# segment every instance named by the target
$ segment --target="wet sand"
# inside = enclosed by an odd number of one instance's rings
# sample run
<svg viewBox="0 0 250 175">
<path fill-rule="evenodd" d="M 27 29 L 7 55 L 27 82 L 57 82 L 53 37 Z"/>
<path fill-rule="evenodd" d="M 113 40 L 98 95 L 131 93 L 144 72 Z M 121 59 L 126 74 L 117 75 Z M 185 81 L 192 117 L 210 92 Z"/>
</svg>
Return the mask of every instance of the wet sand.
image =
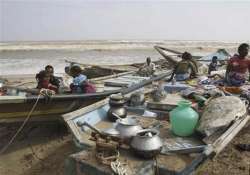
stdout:
<svg viewBox="0 0 250 175">
<path fill-rule="evenodd" d="M 77 151 L 72 141 L 72 136 L 66 132 L 65 128 L 59 129 L 57 125 L 44 126 L 34 126 L 27 139 L 27 134 L 21 134 L 17 141 L 11 146 L 5 154 L 0 156 L 0 174 L 17 175 L 64 175 L 65 159 L 71 154 Z M 250 122 L 235 138 L 214 160 L 209 160 L 196 171 L 195 174 L 200 175 L 249 175 L 250 167 L 250 152 L 240 152 L 233 146 L 238 143 L 250 143 Z M 5 141 L 7 141 L 11 134 L 5 137 Z"/>
<path fill-rule="evenodd" d="M 200 175 L 249 175 L 250 173 L 250 152 L 245 151 L 245 152 L 238 151 L 235 147 L 236 144 L 240 144 L 245 143 L 250 144 L 250 122 L 248 122 L 248 123 L 241 131 L 219 155 L 213 160 L 209 160 L 203 165 L 199 168 L 195 174 Z"/>
<path fill-rule="evenodd" d="M 15 143 L 10 146 L 4 154 L 0 156 L 0 174 L 17 175 L 64 175 L 64 162 L 67 156 L 75 152 L 76 150 L 72 142 L 72 137 L 68 134 L 66 129 L 64 125 L 56 123 L 49 123 L 43 124 L 33 123 L 29 123 L 25 129 L 19 136 Z M 0 147 L 2 148 L 8 141 L 17 129 L 18 125 L 10 126 L 4 131 L 7 135 L 1 137 L 1 142 Z"/>
</svg>

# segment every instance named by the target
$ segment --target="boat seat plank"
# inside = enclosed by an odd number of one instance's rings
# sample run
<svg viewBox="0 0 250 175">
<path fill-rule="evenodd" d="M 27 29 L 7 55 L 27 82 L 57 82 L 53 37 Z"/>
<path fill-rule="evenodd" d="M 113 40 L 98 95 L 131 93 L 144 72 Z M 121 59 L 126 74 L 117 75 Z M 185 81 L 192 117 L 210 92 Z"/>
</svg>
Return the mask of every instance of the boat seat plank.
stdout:
<svg viewBox="0 0 250 175">
<path fill-rule="evenodd" d="M 136 83 L 138 83 L 142 81 L 147 80 L 150 78 L 148 77 L 133 76 L 131 75 L 126 75 L 124 76 L 123 76 L 111 79 L 105 80 L 104 83 L 106 85 L 114 85 L 119 86 L 117 85 L 123 86 L 130 85 Z"/>
</svg>

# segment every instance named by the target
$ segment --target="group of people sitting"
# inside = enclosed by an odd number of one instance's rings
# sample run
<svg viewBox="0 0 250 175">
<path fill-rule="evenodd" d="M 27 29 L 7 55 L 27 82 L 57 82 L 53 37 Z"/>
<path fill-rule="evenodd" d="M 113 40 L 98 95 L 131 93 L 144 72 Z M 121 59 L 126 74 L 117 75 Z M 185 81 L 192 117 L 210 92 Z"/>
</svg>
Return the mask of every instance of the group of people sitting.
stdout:
<svg viewBox="0 0 250 175">
<path fill-rule="evenodd" d="M 80 66 L 78 65 L 71 65 L 68 69 L 67 74 L 73 77 L 73 80 L 71 84 L 70 85 L 70 92 L 73 93 L 92 93 L 96 92 L 95 86 L 88 82 L 88 81 L 86 76 L 82 74 L 82 70 Z M 60 86 L 64 86 L 62 82 L 62 78 L 54 76 L 54 70 L 53 66 L 49 65 L 48 64 L 45 68 L 45 70 L 40 71 L 37 75 L 36 73 L 37 87 L 39 89 L 48 89 L 54 92 L 54 93 L 58 93 L 60 88 L 63 88 Z"/>
<path fill-rule="evenodd" d="M 249 74 L 250 70 L 250 59 L 248 58 L 249 46 L 248 44 L 244 43 L 238 47 L 238 54 L 236 54 L 231 58 L 229 60 L 227 64 L 226 73 L 224 83 L 229 86 L 239 86 L 243 85 L 246 81 L 248 76 L 247 71 Z M 170 79 L 171 81 L 174 77 L 177 81 L 183 81 L 197 77 L 198 71 L 198 65 L 195 59 L 193 59 L 191 54 L 185 51 L 182 55 L 182 59 L 181 61 L 177 63 L 171 76 Z M 218 67 L 218 57 L 214 56 L 208 68 L 208 74 L 209 74 L 213 71 L 217 71 Z"/>
<path fill-rule="evenodd" d="M 236 54 L 231 58 L 229 59 L 226 70 L 225 80 L 225 84 L 232 86 L 241 86 L 246 82 L 247 78 L 247 72 L 250 72 L 250 59 L 248 59 L 249 45 L 243 42 L 238 48 L 238 54 Z M 169 80 L 175 79 L 177 81 L 183 81 L 197 77 L 198 73 L 198 65 L 197 61 L 193 58 L 191 54 L 185 51 L 182 55 L 182 60 L 177 63 L 171 76 Z M 94 86 L 90 83 L 88 81 L 86 76 L 82 74 L 82 68 L 78 65 L 72 65 L 65 70 L 67 74 L 73 77 L 73 81 L 70 86 L 71 93 L 92 93 L 96 91 Z M 54 76 L 54 69 L 51 65 L 47 65 L 44 70 L 40 71 L 36 76 L 37 82 L 38 82 L 37 87 L 39 89 L 45 88 L 53 91 L 57 94 L 61 85 L 59 77 Z M 140 74 L 143 76 L 150 76 L 154 74 L 156 67 L 152 62 L 150 57 L 148 57 L 145 65 L 140 68 L 138 72 Z M 218 57 L 214 56 L 209 66 L 208 75 L 213 71 L 216 71 L 218 66 Z"/>
</svg>

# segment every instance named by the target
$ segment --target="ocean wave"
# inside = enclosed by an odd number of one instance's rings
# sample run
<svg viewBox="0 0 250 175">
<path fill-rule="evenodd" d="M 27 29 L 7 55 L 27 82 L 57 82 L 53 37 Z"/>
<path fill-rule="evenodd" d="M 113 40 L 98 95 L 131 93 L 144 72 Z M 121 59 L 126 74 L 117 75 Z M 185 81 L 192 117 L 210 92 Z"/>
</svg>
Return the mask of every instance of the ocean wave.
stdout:
<svg viewBox="0 0 250 175">
<path fill-rule="evenodd" d="M 159 40 L 112 40 L 98 41 L 93 40 L 89 41 L 82 41 L 48 42 L 34 42 L 12 43 L 0 43 L 0 51 L 11 51 L 24 50 L 28 51 L 35 50 L 70 50 L 74 51 L 95 50 L 99 51 L 108 50 L 119 50 L 134 49 L 132 50 L 139 49 L 152 49 L 154 45 L 160 45 L 171 48 L 198 48 L 203 49 L 220 48 L 224 48 L 229 49 L 236 48 L 240 42 L 215 41 L 191 41 Z"/>
</svg>

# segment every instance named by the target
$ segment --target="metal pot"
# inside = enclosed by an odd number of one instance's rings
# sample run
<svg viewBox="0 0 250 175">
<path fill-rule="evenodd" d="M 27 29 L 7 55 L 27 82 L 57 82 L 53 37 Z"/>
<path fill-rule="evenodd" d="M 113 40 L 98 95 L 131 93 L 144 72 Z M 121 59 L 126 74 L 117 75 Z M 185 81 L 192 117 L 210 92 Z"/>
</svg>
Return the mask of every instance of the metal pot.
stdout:
<svg viewBox="0 0 250 175">
<path fill-rule="evenodd" d="M 134 136 L 140 131 L 143 129 L 138 123 L 136 119 L 132 118 L 126 118 L 124 119 L 119 119 L 116 121 L 117 125 L 116 125 L 115 129 L 119 131 L 120 135 L 121 138 L 125 139 L 129 139 Z"/>
<path fill-rule="evenodd" d="M 141 92 L 137 92 L 133 93 L 130 97 L 130 101 L 129 105 L 132 106 L 140 106 L 144 104 L 145 102 L 145 97 L 143 93 Z"/>
<path fill-rule="evenodd" d="M 113 94 L 112 96 L 111 94 L 109 101 L 110 109 L 108 111 L 107 115 L 110 120 L 114 122 L 118 119 L 117 115 L 118 116 L 120 117 L 118 118 L 125 118 L 127 115 L 127 111 L 125 107 L 124 108 L 125 100 L 123 96 L 124 95 L 118 94 Z"/>
<path fill-rule="evenodd" d="M 154 100 L 152 101 L 159 102 L 165 99 L 167 95 L 166 91 L 162 88 L 160 87 L 155 89 L 151 92 L 151 98 Z"/>
<path fill-rule="evenodd" d="M 107 115 L 110 121 L 114 122 L 118 119 L 117 115 L 118 116 L 120 117 L 118 118 L 126 118 L 127 114 L 127 111 L 125 107 L 110 107 L 109 111 L 108 109 Z"/>
<path fill-rule="evenodd" d="M 121 94 L 112 94 L 111 96 L 110 94 L 109 101 L 110 106 L 123 106 L 126 102 L 124 96 Z"/>
<path fill-rule="evenodd" d="M 158 131 L 154 129 L 144 129 L 137 133 L 132 139 L 130 145 L 133 151 L 139 156 L 145 158 L 151 158 L 158 154 L 161 150 L 163 145 L 163 143 L 160 137 L 159 136 L 159 131 Z"/>
</svg>

